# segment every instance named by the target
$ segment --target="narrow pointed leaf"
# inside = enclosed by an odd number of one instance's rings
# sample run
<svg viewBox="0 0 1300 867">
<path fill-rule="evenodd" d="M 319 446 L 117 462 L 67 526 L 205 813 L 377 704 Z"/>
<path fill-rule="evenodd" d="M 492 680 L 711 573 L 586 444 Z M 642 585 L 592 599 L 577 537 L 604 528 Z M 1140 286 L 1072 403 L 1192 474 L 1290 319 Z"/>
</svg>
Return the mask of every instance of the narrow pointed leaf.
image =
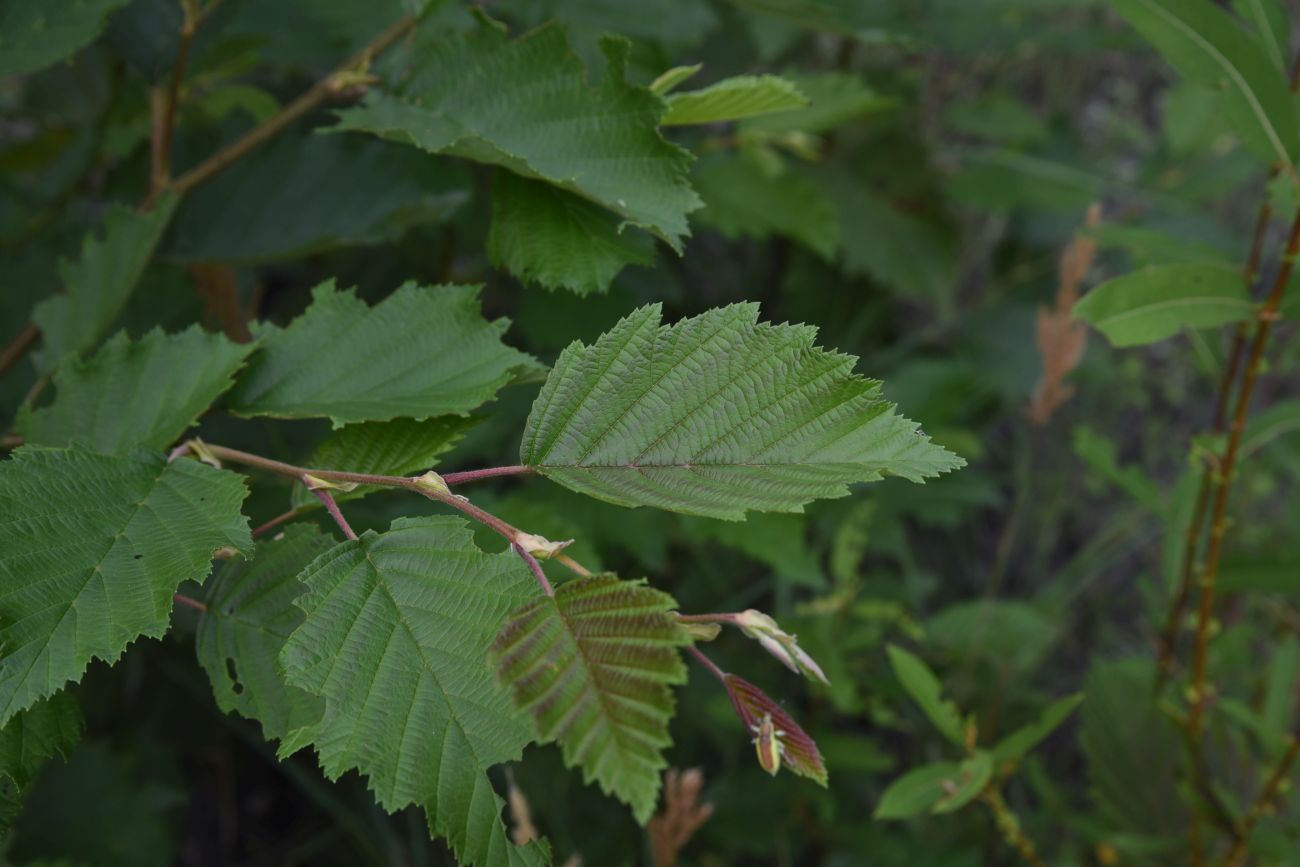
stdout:
<svg viewBox="0 0 1300 867">
<path fill-rule="evenodd" d="M 891 665 L 900 682 L 935 728 L 950 741 L 959 746 L 964 746 L 965 742 L 961 717 L 955 705 L 942 697 L 942 688 L 940 682 L 927 665 L 918 656 L 891 644 L 887 649 Z"/>
<path fill-rule="evenodd" d="M 199 619 L 195 653 L 210 679 L 219 708 L 260 722 L 266 739 L 277 740 L 296 729 L 320 720 L 325 702 L 318 696 L 286 683 L 277 659 L 290 634 L 303 622 L 303 613 L 293 602 L 307 589 L 296 577 L 317 557 L 336 543 L 308 522 L 287 527 L 282 536 L 258 542 L 251 558 L 226 561 L 217 576 L 208 582 L 203 600 L 208 609 Z"/>
<path fill-rule="evenodd" d="M 927 812 L 938 814 L 954 812 L 967 804 L 981 793 L 992 777 L 993 761 L 990 752 L 980 751 L 959 763 L 936 763 L 912 770 L 894 782 L 885 792 L 874 814 L 875 819 L 907 819 Z"/>
<path fill-rule="evenodd" d="M 933 444 L 881 397 L 880 384 L 853 374 L 854 358 L 816 348 L 813 327 L 757 323 L 757 304 L 737 304 L 664 326 L 658 304 L 638 309 L 590 346 L 575 342 L 564 351 L 533 406 L 522 441 L 521 461 L 575 491 L 625 506 L 649 505 L 674 511 L 739 520 L 747 510 L 792 512 L 814 499 L 846 495 L 848 483 L 898 475 L 916 481 L 961 466 L 961 460 Z"/>
<path fill-rule="evenodd" d="M 64 445 L 77 441 L 105 454 L 122 454 L 137 446 L 161 448 L 176 440 L 232 383 L 234 374 L 255 347 L 251 344 L 236 344 L 219 334 L 206 333 L 197 325 L 172 336 L 157 330 L 134 342 L 122 331 L 86 360 L 70 357 L 54 372 L 55 398 L 51 405 L 21 414 L 17 426 L 28 442 L 45 445 Z"/>
<path fill-rule="evenodd" d="M 1014 731 L 998 742 L 993 751 L 995 763 L 999 766 L 1019 760 L 1051 734 L 1065 722 L 1084 699 L 1083 693 L 1076 693 L 1055 701 L 1044 710 L 1038 720 Z"/>
<path fill-rule="evenodd" d="M 603 790 L 630 805 L 638 821 L 644 824 L 655 808 L 665 761 L 662 752 L 671 742 L 667 727 L 675 706 L 669 685 L 684 682 L 686 673 L 677 648 L 691 642 L 670 613 L 677 605 L 671 597 L 643 584 L 606 575 L 573 580 L 557 587 L 555 596 L 539 599 L 513 612 L 491 650 L 500 680 L 512 689 L 516 705 L 534 718 L 541 741 L 560 743 L 567 766 L 582 766 L 585 782 L 597 781 Z"/>
<path fill-rule="evenodd" d="M 38 304 L 32 317 L 41 330 L 43 345 L 35 355 L 38 369 L 50 372 L 65 356 L 91 349 L 109 329 L 129 297 L 150 259 L 175 207 L 176 198 L 165 195 L 150 212 L 138 213 L 118 205 L 109 211 L 102 224 L 102 236 L 93 231 L 84 241 L 80 258 L 74 263 L 61 262 L 59 269 L 65 292 L 53 296 Z"/>
<path fill-rule="evenodd" d="M 509 842 L 500 814 L 503 802 L 494 792 L 486 772 L 492 765 L 517 759 L 532 736 L 527 718 L 517 712 L 488 664 L 488 649 L 512 609 L 536 595 L 535 581 L 519 558 L 510 553 L 487 555 L 474 546 L 468 525 L 454 517 L 397 520 L 387 533 L 366 532 L 360 539 L 341 543 L 314 561 L 299 577 L 308 590 L 296 600 L 306 619 L 290 637 L 280 656 L 287 683 L 323 697 L 326 707 L 320 720 L 290 733 L 281 744 L 282 756 L 313 744 L 326 775 L 334 780 L 352 768 L 365 775 L 380 804 L 390 811 L 415 803 L 427 809 L 431 831 L 447 838 L 461 863 L 471 865 L 542 864 L 545 859 L 538 843 L 522 849 Z"/>
<path fill-rule="evenodd" d="M 27 446 L 0 464 L 0 535 L 5 541 L 0 561 L 0 724 L 81 676 L 93 657 L 113 663 L 136 637 L 160 637 L 168 628 L 175 589 L 186 580 L 202 580 L 207 574 L 215 548 L 251 549 L 247 520 L 239 512 L 246 490 L 241 476 L 186 459 L 168 463 L 162 455 L 139 450 L 126 457 L 112 457 L 85 451 Z"/>
<path fill-rule="evenodd" d="M 255 328 L 263 347 L 240 376 L 227 401 L 236 414 L 287 418 L 330 417 L 337 428 L 349 422 L 380 421 L 401 417 L 424 419 L 439 415 L 464 414 L 492 398 L 499 389 L 536 364 L 530 357 L 501 343 L 508 320 L 485 321 L 480 314 L 476 286 L 421 287 L 409 282 L 371 308 L 349 291 L 338 291 L 330 280 L 314 289 L 312 306 L 284 329 L 267 324 Z"/>
<path fill-rule="evenodd" d="M 667 97 L 668 109 L 661 121 L 662 126 L 717 123 L 802 108 L 808 104 L 808 100 L 792 82 L 775 75 L 739 76 L 723 80 L 701 90 L 678 93 Z"/>
<path fill-rule="evenodd" d="M 1270 61 L 1269 53 L 1259 39 L 1244 31 L 1232 17 L 1210 0 L 1111 0 L 1112 6 L 1188 80 L 1220 90 L 1222 110 L 1247 149 L 1269 165 L 1279 160 L 1289 167 L 1300 152 L 1300 133 L 1295 104 L 1289 93 L 1283 71 Z"/>
<path fill-rule="evenodd" d="M 453 155 L 503 167 L 524 177 L 543 181 L 586 198 L 660 237 L 677 250 L 688 233 L 686 214 L 700 204 L 687 181 L 690 153 L 665 140 L 657 130 L 664 104 L 653 92 L 624 82 L 626 43 L 606 42 L 606 75 L 595 88 L 588 83 L 586 72 L 558 26 L 545 26 L 513 41 L 498 27 L 487 23 L 469 35 L 417 43 L 410 68 L 391 92 L 372 91 L 360 106 L 342 111 L 336 130 L 362 130 L 414 145 L 432 153 Z"/>
<path fill-rule="evenodd" d="M 486 248 L 494 265 L 504 268 L 524 282 L 536 283 L 548 289 L 566 289 L 582 295 L 606 291 L 614 277 L 628 264 L 649 265 L 654 261 L 653 239 L 635 227 L 623 227 L 615 214 L 577 195 L 541 181 L 532 180 L 499 170 L 494 178 L 492 220 Z"/>
<path fill-rule="evenodd" d="M 452 448 L 477 422 L 473 419 L 454 416 L 446 416 L 426 420 L 400 419 L 347 425 L 329 435 L 302 465 L 311 468 L 331 469 L 380 475 L 417 475 L 434 468 L 437 458 Z M 294 485 L 290 503 L 297 509 L 318 506 L 320 501 L 304 485 Z M 352 490 L 336 490 L 332 492 L 336 502 L 358 499 L 381 489 L 370 485 L 361 485 Z"/>
<path fill-rule="evenodd" d="M 1249 319 L 1253 315 L 1254 307 L 1238 267 L 1229 265 L 1196 264 L 1152 266 L 1112 279 L 1091 290 L 1073 308 L 1074 315 L 1096 327 L 1117 347 L 1135 346 L 1159 341 L 1175 335 L 1183 328 L 1206 328 Z"/>
<path fill-rule="evenodd" d="M 859 117 L 890 107 L 895 100 L 877 93 L 856 75 L 836 72 L 811 75 L 791 75 L 790 79 L 809 103 L 802 108 L 754 117 L 741 122 L 740 131 L 742 135 L 767 136 L 790 132 L 818 133 L 831 131 Z"/>
</svg>

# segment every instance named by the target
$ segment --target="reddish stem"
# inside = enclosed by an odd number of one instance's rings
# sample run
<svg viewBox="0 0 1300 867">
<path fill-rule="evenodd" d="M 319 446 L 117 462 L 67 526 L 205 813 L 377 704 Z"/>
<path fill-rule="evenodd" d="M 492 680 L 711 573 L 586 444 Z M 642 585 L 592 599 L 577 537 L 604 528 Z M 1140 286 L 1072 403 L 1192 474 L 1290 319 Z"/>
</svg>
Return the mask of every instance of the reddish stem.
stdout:
<svg viewBox="0 0 1300 867">
<path fill-rule="evenodd" d="M 178 593 L 174 593 L 173 598 L 176 603 L 184 605 L 203 613 L 208 612 L 208 607 L 203 603 L 190 597 Z"/>
<path fill-rule="evenodd" d="M 291 509 L 276 516 L 253 530 L 251 534 L 253 538 L 257 538 L 262 535 L 280 525 L 300 515 L 299 509 Z"/>
<path fill-rule="evenodd" d="M 532 467 L 522 465 L 495 467 L 460 472 L 440 474 L 446 484 L 451 485 L 476 481 L 482 479 L 503 476 L 529 474 L 535 471 Z"/>
<path fill-rule="evenodd" d="M 307 474 L 302 474 L 301 479 L 303 483 L 321 502 L 347 539 L 355 541 L 358 537 L 345 518 L 331 493 L 325 488 L 313 488 L 311 481 Z"/>
<path fill-rule="evenodd" d="M 693 644 L 686 647 L 687 651 L 692 655 L 703 665 L 721 682 L 726 686 L 726 673 L 715 663 L 696 647 Z"/>
<path fill-rule="evenodd" d="M 554 591 L 540 564 L 532 554 L 517 543 L 512 542 L 511 547 L 524 561 L 528 566 L 539 584 L 547 596 L 555 596 Z"/>
</svg>

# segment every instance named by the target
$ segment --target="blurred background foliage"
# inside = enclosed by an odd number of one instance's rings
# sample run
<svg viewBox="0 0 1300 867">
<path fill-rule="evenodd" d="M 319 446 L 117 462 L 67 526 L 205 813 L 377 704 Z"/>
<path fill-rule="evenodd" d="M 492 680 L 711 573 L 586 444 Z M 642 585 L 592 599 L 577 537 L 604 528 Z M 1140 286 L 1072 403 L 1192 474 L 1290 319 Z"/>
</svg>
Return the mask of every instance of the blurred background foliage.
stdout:
<svg viewBox="0 0 1300 867">
<path fill-rule="evenodd" d="M 557 20 L 594 80 L 603 73 L 602 33 L 630 38 L 629 80 L 646 85 L 670 67 L 703 63 L 691 88 L 739 74 L 782 73 L 813 99 L 809 108 L 738 122 L 665 131 L 697 156 L 690 180 L 703 200 L 681 257 L 659 242 L 603 291 L 583 295 L 521 283 L 487 257 L 492 169 L 360 135 L 314 135 L 331 111 L 318 111 L 184 200 L 118 325 L 133 335 L 200 322 L 234 335 L 253 317 L 285 322 L 306 307 L 309 287 L 332 276 L 373 303 L 405 281 L 482 283 L 485 313 L 513 320 L 506 340 L 548 362 L 571 340 L 593 338 L 641 303 L 664 301 L 671 319 L 740 300 L 759 301 L 764 319 L 817 324 L 820 344 L 862 357 L 857 370 L 886 381 L 886 395 L 970 465 L 920 487 L 893 479 L 794 515 L 758 515 L 736 524 L 605 506 L 536 480 L 487 483 L 475 497 L 505 519 L 552 538 L 576 537 L 578 560 L 654 580 L 691 612 L 761 608 L 774 614 L 826 668 L 829 688 L 784 676 L 735 634 L 713 643 L 719 662 L 780 698 L 819 742 L 831 774 L 826 791 L 792 775 L 764 776 L 718 685 L 697 670 L 681 692 L 670 762 L 703 769 L 702 799 L 715 805 L 678 862 L 703 865 L 974 865 L 1018 862 L 984 810 L 890 822 L 871 820 L 886 785 L 910 768 L 953 756 L 891 673 L 885 645 L 904 644 L 928 662 L 987 743 L 1032 720 L 1055 698 L 1084 691 L 1082 709 L 1026 759 L 1003 795 L 1052 865 L 1185 863 L 1187 790 L 1178 733 L 1151 694 L 1152 650 L 1170 595 L 1195 478 L 1191 446 L 1208 425 L 1224 349 L 1217 332 L 1201 332 L 1122 354 L 1091 334 L 1065 403 L 1040 420 L 1027 413 L 1044 362 L 1035 341 L 1036 310 L 1054 303 L 1062 253 L 1080 230 L 1099 247 L 1083 286 L 1149 263 L 1243 260 L 1266 172 L 1234 139 L 1210 89 L 1182 82 L 1104 3 L 1096 0 L 502 0 L 481 5 L 515 34 Z M 97 662 L 77 692 L 88 718 L 84 744 L 41 772 L 7 844 L 9 862 L 114 865 L 446 864 L 451 858 L 414 810 L 386 816 L 354 775 L 326 784 L 308 752 L 280 765 L 252 722 L 218 712 L 192 649 L 195 618 L 185 610 L 167 640 L 138 642 L 112 672 Z M 136 203 L 149 185 L 149 89 L 169 76 L 182 14 L 175 0 L 105 1 L 106 27 L 69 61 L 0 83 L 0 340 L 16 336 L 110 202 Z M 1295 723 L 1300 661 L 1300 513 L 1296 386 L 1300 355 L 1285 328 L 1258 392 L 1271 423 L 1258 425 L 1237 485 L 1224 585 L 1231 593 L 1210 665 L 1222 693 L 1209 734 L 1219 799 L 1242 811 L 1268 771 L 1249 755 L 1276 758 Z M 404 12 L 399 0 L 224 0 L 197 32 L 183 88 L 174 162 L 183 169 L 276 111 Z M 558 856 L 602 867 L 651 863 L 647 840 L 625 808 L 585 786 L 551 747 L 530 749 L 512 777 Z M 450 470 L 512 463 L 536 384 L 510 387 L 439 463 Z M 199 432 L 229 445 L 308 456 L 327 425 L 212 415 Z M 1300 864 L 1300 797 L 1261 824 L 1253 849 L 1267 864 Z M 358 531 L 421 509 L 407 498 L 377 494 L 349 506 Z M 285 510 L 290 488 L 260 478 L 245 509 L 258 522 Z M 6 427 L 37 374 L 27 359 L 0 382 Z M 444 32 L 475 26 L 466 8 L 448 3 L 435 14 Z M 1101 203 L 1101 225 L 1081 230 L 1090 204 Z"/>
</svg>

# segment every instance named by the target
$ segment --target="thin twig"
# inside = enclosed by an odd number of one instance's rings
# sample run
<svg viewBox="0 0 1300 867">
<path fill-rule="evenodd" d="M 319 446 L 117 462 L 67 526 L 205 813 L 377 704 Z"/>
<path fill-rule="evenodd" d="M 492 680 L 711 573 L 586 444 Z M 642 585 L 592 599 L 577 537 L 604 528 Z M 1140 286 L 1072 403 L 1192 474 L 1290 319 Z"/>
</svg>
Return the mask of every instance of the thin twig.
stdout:
<svg viewBox="0 0 1300 867">
<path fill-rule="evenodd" d="M 688 653 L 693 656 L 703 665 L 721 682 L 726 685 L 726 673 L 722 669 L 695 646 L 692 644 L 686 647 Z"/>
<path fill-rule="evenodd" d="M 1268 341 L 1300 247 L 1300 212 L 1293 221 L 1271 291 L 1259 313 L 1228 434 L 1228 442 L 1218 471 L 1207 554 L 1200 581 L 1200 596 L 1193 657 L 1191 705 L 1187 725 L 1195 741 L 1199 740 L 1209 696 L 1206 681 L 1207 658 L 1219 565 L 1228 523 L 1227 516 L 1228 496 L 1247 421 L 1250 402 Z"/>
<path fill-rule="evenodd" d="M 1283 785 L 1300 755 L 1300 735 L 1293 735 L 1289 748 L 1241 820 L 1239 832 L 1223 863 L 1225 867 L 1240 867 L 1244 862 L 1250 837 L 1258 824 L 1270 810 L 1274 802 L 1283 792 Z"/>
<path fill-rule="evenodd" d="M 197 23 L 191 3 L 182 2 L 184 16 L 176 52 L 167 89 L 153 88 L 151 94 L 153 121 L 151 125 L 151 180 L 148 201 L 154 200 L 165 189 L 171 178 L 171 157 L 181 84 Z"/>
<path fill-rule="evenodd" d="M 335 98 L 347 90 L 346 81 L 349 74 L 357 72 L 377 56 L 402 39 L 416 25 L 416 18 L 406 16 L 395 23 L 346 61 L 277 113 L 192 169 L 181 175 L 171 187 L 178 196 L 182 196 L 213 177 L 244 156 L 251 152 L 330 99 Z"/>
<path fill-rule="evenodd" d="M 293 508 L 267 521 L 252 531 L 251 535 L 255 539 L 278 526 L 303 514 L 301 510 L 297 508 Z"/>
<path fill-rule="evenodd" d="M 174 593 L 173 598 L 176 603 L 187 606 L 203 613 L 207 612 L 208 608 L 204 603 L 179 593 Z"/>
<path fill-rule="evenodd" d="M 40 328 L 33 322 L 28 322 L 19 332 L 0 352 L 0 377 L 9 370 L 34 346 L 40 335 Z"/>
<path fill-rule="evenodd" d="M 533 468 L 529 466 L 518 465 L 512 466 L 493 467 L 475 470 L 441 474 L 442 479 L 449 485 L 470 482 L 493 477 L 527 474 L 534 472 Z"/>
<path fill-rule="evenodd" d="M 315 487 L 311 479 L 306 473 L 299 477 L 302 482 L 321 502 L 347 539 L 355 541 L 358 537 L 343 515 L 336 501 L 328 489 Z"/>
</svg>

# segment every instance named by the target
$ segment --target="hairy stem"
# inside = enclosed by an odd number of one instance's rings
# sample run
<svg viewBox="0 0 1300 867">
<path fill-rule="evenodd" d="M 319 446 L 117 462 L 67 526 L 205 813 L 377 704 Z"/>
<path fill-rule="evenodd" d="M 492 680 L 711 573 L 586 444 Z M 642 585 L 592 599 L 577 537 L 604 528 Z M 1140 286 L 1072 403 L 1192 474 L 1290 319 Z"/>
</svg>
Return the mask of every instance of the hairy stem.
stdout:
<svg viewBox="0 0 1300 867">
<path fill-rule="evenodd" d="M 328 489 L 315 487 L 311 479 L 307 474 L 303 474 L 300 478 L 302 482 L 321 502 L 347 539 L 355 541 L 358 537 L 343 515 L 336 501 Z"/>
<path fill-rule="evenodd" d="M 1259 312 L 1229 430 L 1227 445 L 1217 473 L 1208 546 L 1200 581 L 1200 596 L 1193 657 L 1192 680 L 1192 701 L 1187 725 L 1195 741 L 1199 740 L 1209 696 L 1206 680 L 1206 668 L 1219 565 L 1228 523 L 1227 518 L 1228 497 L 1246 425 L 1249 406 L 1266 347 L 1300 247 L 1300 213 L 1293 221 L 1271 291 Z"/>
</svg>

